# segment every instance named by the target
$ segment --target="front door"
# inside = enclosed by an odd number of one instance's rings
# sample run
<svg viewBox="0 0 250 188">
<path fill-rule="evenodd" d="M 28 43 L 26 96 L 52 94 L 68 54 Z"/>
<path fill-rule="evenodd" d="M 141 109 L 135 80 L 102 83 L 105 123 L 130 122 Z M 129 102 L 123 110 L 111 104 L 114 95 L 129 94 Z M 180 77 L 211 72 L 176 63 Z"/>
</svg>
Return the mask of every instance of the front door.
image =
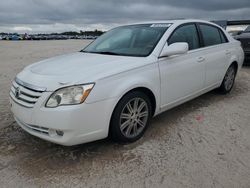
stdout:
<svg viewBox="0 0 250 188">
<path fill-rule="evenodd" d="M 194 24 L 185 24 L 185 25 L 178 27 L 173 33 L 168 40 L 168 45 L 177 42 L 187 42 L 189 45 L 189 52 L 186 54 L 175 56 L 160 58 L 158 64 L 159 62 L 159 67 L 161 79 L 161 107 L 164 108 L 179 101 L 183 100 L 188 97 L 193 95 L 198 92 L 204 88 L 205 76 L 205 60 L 200 49 L 200 43 L 196 25 Z"/>
</svg>

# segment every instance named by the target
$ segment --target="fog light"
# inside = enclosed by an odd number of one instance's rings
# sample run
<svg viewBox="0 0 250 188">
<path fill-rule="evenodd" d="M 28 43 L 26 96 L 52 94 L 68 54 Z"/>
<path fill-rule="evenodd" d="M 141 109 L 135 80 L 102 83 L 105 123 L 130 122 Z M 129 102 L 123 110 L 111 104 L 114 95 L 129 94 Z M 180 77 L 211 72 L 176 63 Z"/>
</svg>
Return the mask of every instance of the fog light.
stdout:
<svg viewBox="0 0 250 188">
<path fill-rule="evenodd" d="M 64 132 L 59 130 L 56 130 L 57 135 L 59 136 L 63 136 L 64 134 Z"/>
<path fill-rule="evenodd" d="M 57 135 L 56 130 L 52 129 L 49 129 L 49 136 L 53 137 Z"/>
<path fill-rule="evenodd" d="M 53 137 L 58 136 L 63 136 L 64 134 L 64 132 L 60 130 L 49 129 L 49 133 L 48 131 L 49 135 L 49 136 Z"/>
</svg>

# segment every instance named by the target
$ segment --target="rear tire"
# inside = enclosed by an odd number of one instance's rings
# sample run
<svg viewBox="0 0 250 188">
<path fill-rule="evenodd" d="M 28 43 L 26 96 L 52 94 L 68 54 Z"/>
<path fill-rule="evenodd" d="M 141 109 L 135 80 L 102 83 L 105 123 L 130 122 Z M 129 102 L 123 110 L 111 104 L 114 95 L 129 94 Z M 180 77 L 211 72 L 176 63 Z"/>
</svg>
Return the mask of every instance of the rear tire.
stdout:
<svg viewBox="0 0 250 188">
<path fill-rule="evenodd" d="M 226 73 L 222 83 L 220 87 L 219 86 L 219 90 L 222 94 L 226 94 L 229 93 L 232 89 L 234 85 L 236 74 L 237 69 L 236 68 L 234 64 L 232 64 L 228 69 Z"/>
<path fill-rule="evenodd" d="M 148 96 L 142 92 L 138 91 L 132 91 L 124 96 L 118 103 L 112 115 L 110 126 L 110 136 L 113 141 L 123 143 L 135 142 L 136 141 L 142 137 L 147 128 L 152 115 L 152 106 L 150 100 Z"/>
</svg>

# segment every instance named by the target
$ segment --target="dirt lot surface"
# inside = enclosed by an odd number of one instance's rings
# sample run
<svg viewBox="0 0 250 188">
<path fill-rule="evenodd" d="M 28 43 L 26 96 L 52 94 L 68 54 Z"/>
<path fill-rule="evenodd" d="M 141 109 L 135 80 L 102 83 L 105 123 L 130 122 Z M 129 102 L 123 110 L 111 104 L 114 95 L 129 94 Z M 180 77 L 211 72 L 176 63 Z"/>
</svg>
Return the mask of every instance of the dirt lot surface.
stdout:
<svg viewBox="0 0 250 188">
<path fill-rule="evenodd" d="M 71 147 L 65 147 L 52 144 L 34 137 L 23 131 L 14 121 L 9 108 L 8 95 L 11 81 L 20 70 L 25 66 L 42 59 L 60 54 L 77 51 L 87 44 L 87 41 L 26 41 L 20 42 L 0 41 L 0 175 L 0 187 L 126 187 L 175 187 L 200 187 L 223 187 L 227 188 L 234 187 L 250 187 L 250 68 L 243 68 L 238 75 L 235 87 L 230 95 L 222 96 L 213 91 L 187 103 L 162 114 L 153 119 L 150 127 L 143 138 L 138 142 L 128 145 L 118 145 L 107 140 Z"/>
</svg>

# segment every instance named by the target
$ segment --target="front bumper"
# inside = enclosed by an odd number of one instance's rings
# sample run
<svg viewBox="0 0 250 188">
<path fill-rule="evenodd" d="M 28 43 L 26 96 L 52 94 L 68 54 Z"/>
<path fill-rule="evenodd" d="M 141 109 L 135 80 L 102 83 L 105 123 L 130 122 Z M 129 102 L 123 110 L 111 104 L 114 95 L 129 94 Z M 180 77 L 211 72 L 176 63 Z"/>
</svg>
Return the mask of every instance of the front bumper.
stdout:
<svg viewBox="0 0 250 188">
<path fill-rule="evenodd" d="M 44 104 L 47 99 L 51 94 L 51 92 L 44 92 L 34 106 L 35 107 L 29 108 L 25 107 L 17 103 L 10 97 L 11 109 L 13 113 L 16 121 L 24 130 L 33 135 L 48 141 L 62 145 L 69 146 L 89 142 L 96 140 L 102 139 L 108 136 L 108 133 L 110 118 L 117 99 L 110 99 L 89 104 L 84 103 L 79 105 L 66 106 L 62 106 L 55 108 L 45 108 Z M 63 135 L 58 135 L 56 131 L 63 132 Z"/>
</svg>

